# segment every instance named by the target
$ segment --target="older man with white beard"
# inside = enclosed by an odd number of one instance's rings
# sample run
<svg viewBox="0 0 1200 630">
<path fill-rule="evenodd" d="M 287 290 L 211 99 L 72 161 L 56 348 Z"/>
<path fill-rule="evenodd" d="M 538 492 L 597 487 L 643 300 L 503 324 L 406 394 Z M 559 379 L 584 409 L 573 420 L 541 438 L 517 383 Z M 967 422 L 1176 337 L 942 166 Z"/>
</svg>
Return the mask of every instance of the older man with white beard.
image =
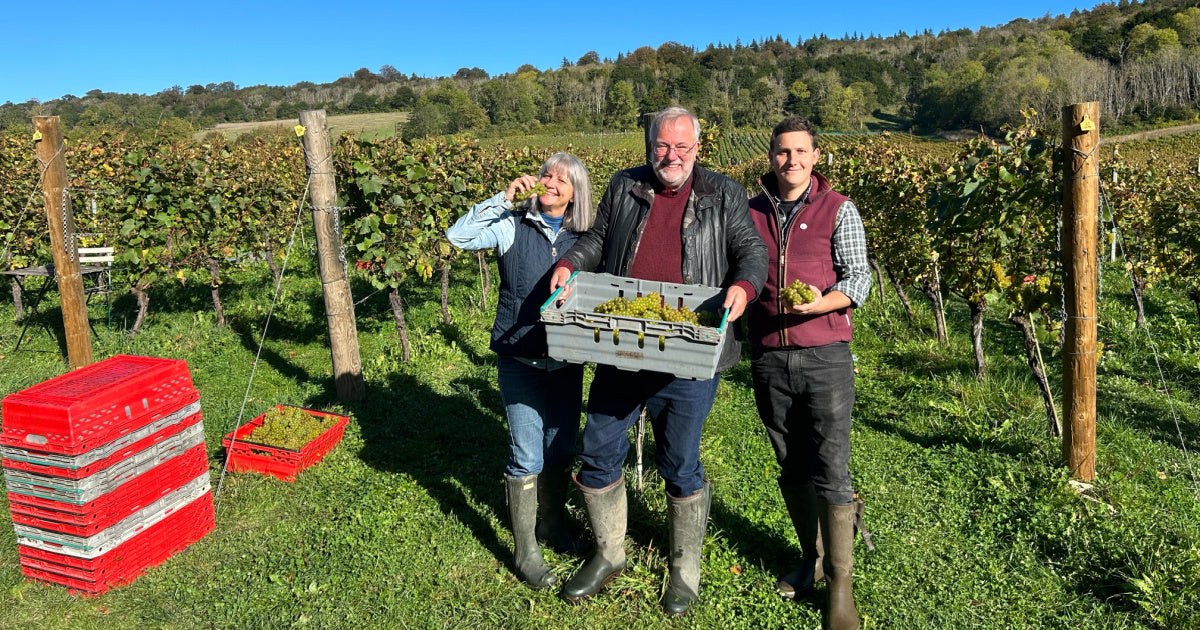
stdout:
<svg viewBox="0 0 1200 630">
<path fill-rule="evenodd" d="M 598 270 L 616 275 L 647 280 L 723 287 L 729 323 L 738 319 L 761 288 L 766 277 L 767 251 L 749 215 L 745 188 L 728 178 L 695 165 L 701 127 L 692 112 L 675 106 L 659 112 L 650 126 L 648 164 L 618 172 L 611 180 L 599 206 L 596 221 L 558 265 L 551 280 L 551 291 L 565 284 L 573 270 Z M 663 604 L 668 614 L 681 615 L 696 601 L 699 591 L 701 550 L 711 501 L 711 489 L 699 457 L 700 432 L 713 403 L 720 373 L 740 359 L 740 342 L 731 329 L 721 350 L 716 377 L 696 381 L 661 372 L 631 372 L 604 365 L 597 366 L 589 397 L 577 483 L 584 496 L 597 544 L 595 554 L 564 586 L 562 597 L 576 603 L 594 595 L 626 567 L 624 544 L 627 506 L 622 468 L 629 446 L 627 431 L 645 407 L 653 425 L 656 449 L 655 464 L 664 481 L 668 504 L 670 573 Z"/>
</svg>

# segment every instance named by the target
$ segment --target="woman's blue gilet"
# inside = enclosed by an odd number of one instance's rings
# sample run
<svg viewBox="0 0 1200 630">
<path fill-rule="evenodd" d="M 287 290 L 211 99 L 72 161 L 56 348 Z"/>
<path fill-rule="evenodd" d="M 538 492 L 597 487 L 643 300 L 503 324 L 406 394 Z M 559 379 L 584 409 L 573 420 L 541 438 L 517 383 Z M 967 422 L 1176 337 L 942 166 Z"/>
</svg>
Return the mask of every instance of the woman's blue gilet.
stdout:
<svg viewBox="0 0 1200 630">
<path fill-rule="evenodd" d="M 499 258 L 500 289 L 496 316 L 492 331 L 491 349 L 499 355 L 528 358 L 543 358 L 547 356 L 545 329 L 540 322 L 540 306 L 550 297 L 549 282 L 553 266 L 578 240 L 580 234 L 564 228 L 559 230 L 554 243 L 550 243 L 541 223 L 535 221 L 525 213 L 517 211 L 513 213 L 517 219 L 513 244 Z"/>
</svg>

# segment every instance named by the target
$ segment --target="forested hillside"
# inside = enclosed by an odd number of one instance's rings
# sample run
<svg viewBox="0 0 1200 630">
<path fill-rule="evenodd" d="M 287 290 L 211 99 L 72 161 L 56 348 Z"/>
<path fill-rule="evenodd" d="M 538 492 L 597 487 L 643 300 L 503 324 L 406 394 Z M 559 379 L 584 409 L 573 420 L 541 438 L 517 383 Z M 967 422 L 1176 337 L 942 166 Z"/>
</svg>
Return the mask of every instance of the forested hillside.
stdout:
<svg viewBox="0 0 1200 630">
<path fill-rule="evenodd" d="M 1187 0 L 1120 1 L 1065 15 L 1015 19 L 1006 25 L 932 33 L 846 34 L 837 39 L 824 35 L 794 43 L 783 33 L 758 40 L 714 43 L 701 50 L 673 42 L 639 48 L 608 60 L 591 51 L 574 61 L 564 58 L 559 68 L 539 69 L 527 64 L 508 74 L 493 76 L 478 68 L 462 68 L 448 78 L 417 77 L 389 64 L 375 72 L 364 67 L 331 83 L 240 87 L 231 83 L 171 87 L 153 95 L 117 94 L 95 89 L 82 96 L 66 95 L 52 101 L 0 104 L 0 129 L 28 125 L 31 115 L 58 115 L 76 137 L 112 127 L 154 137 L 183 137 L 218 123 L 293 118 L 299 111 L 322 108 L 332 113 L 404 110 L 412 114 L 403 132 L 406 137 L 459 132 L 500 133 L 514 129 L 618 130 L 635 127 L 641 114 L 675 103 L 691 107 L 704 119 L 729 127 L 769 126 L 786 113 L 813 117 L 824 130 L 859 130 L 870 126 L 927 133 L 955 129 L 995 131 L 1007 123 L 1020 122 L 1022 108 L 1053 113 L 1064 103 L 1097 100 L 1110 123 L 1105 129 L 1196 119 L 1200 110 L 1200 9 Z"/>
</svg>

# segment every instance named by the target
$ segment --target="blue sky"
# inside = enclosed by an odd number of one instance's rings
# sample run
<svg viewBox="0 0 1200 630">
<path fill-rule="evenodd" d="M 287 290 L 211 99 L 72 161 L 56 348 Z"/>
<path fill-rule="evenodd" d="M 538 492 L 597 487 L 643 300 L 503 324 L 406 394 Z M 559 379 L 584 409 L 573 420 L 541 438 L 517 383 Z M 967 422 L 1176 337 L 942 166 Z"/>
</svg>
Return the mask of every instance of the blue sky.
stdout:
<svg viewBox="0 0 1200 630">
<path fill-rule="evenodd" d="M 152 94 L 171 87 L 231 81 L 241 87 L 256 85 L 290 85 L 301 81 L 330 82 L 364 67 L 377 71 L 386 63 L 406 74 L 446 76 L 463 67 L 479 67 L 494 75 L 511 72 L 526 62 L 542 69 L 558 67 L 564 57 L 573 62 L 592 49 L 604 59 L 671 40 L 701 49 L 710 43 L 759 40 L 779 34 L 792 43 L 823 33 L 833 38 L 854 32 L 885 35 L 1000 25 L 1015 19 L 1064 14 L 1094 6 L 1062 0 L 1016 0 L 1000 4 L 939 0 L 905 3 L 875 1 L 741 5 L 704 0 L 672 4 L 657 17 L 644 12 L 653 3 L 609 2 L 496 3 L 475 1 L 402 3 L 356 0 L 341 2 L 233 2 L 218 0 L 197 3 L 63 0 L 55 3 L 13 2 L 3 10 L 3 35 L 0 39 L 0 103 L 55 99 L 69 93 L 80 97 L 94 88 L 107 92 Z"/>
</svg>

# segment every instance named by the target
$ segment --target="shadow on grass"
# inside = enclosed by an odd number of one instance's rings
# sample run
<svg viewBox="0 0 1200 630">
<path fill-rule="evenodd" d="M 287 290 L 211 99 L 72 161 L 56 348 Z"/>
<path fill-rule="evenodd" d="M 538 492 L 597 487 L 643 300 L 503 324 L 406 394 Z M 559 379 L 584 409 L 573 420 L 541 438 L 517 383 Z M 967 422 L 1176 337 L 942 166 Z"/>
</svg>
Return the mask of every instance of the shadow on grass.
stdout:
<svg viewBox="0 0 1200 630">
<path fill-rule="evenodd" d="M 490 353 L 485 356 L 479 353 L 463 332 L 458 322 L 453 322 L 449 324 L 440 324 L 438 328 L 441 335 L 447 342 L 456 345 L 468 358 L 474 365 L 480 365 L 489 362 L 495 362 L 495 355 Z M 501 405 L 499 412 L 503 413 L 503 409 Z"/>
<path fill-rule="evenodd" d="M 30 352 L 56 354 L 65 358 L 67 354 L 67 346 L 62 313 L 60 306 L 43 301 L 35 311 L 26 306 L 23 318 L 16 321 L 12 337 L 5 336 L 0 341 L 3 346 L 0 350 L 0 354 L 8 352 Z"/>
<path fill-rule="evenodd" d="M 406 475 L 419 484 L 447 518 L 460 522 L 488 553 L 509 566 L 513 553 L 509 542 L 498 535 L 493 519 L 499 519 L 503 529 L 509 528 L 502 476 L 508 450 L 503 405 L 495 382 L 491 378 L 463 377 L 449 382 L 450 393 L 436 391 L 412 376 L 396 373 L 389 377 L 386 385 L 368 390 L 368 401 L 353 409 L 365 443 L 358 457 L 377 470 Z M 722 532 L 737 553 L 781 576 L 799 556 L 779 551 L 796 545 L 726 506 L 719 487 L 715 489 L 711 527 Z M 627 480 L 629 503 L 627 542 L 664 557 L 669 540 L 667 520 L 662 508 L 662 482 L 654 472 L 654 440 L 648 427 L 644 456 L 647 484 L 639 491 L 631 474 Z M 586 537 L 591 535 L 581 498 L 572 490 L 572 525 Z M 636 449 L 629 448 L 626 470 L 632 469 L 636 462 Z M 452 339 L 455 328 L 442 326 L 443 332 Z M 484 359 L 473 352 L 466 352 L 472 361 Z M 330 401 L 309 401 L 329 405 Z"/>
<path fill-rule="evenodd" d="M 61 306 L 56 293 L 52 296 L 47 294 L 35 311 L 26 306 L 24 318 L 15 321 L 11 337 L 7 335 L 0 336 L 0 354 L 8 352 L 30 352 L 55 354 L 66 360 L 68 351 Z M 90 328 L 89 332 L 93 346 L 109 325 L 108 307 L 103 303 L 87 305 L 86 310 Z M 116 318 L 119 306 L 128 303 L 136 312 L 136 300 L 131 296 L 114 298 L 112 309 L 113 319 L 111 327 L 118 330 L 120 322 Z"/>
<path fill-rule="evenodd" d="M 760 568 L 775 580 L 797 568 L 802 556 L 797 539 L 790 526 L 782 533 L 745 515 L 732 498 L 738 491 L 731 485 L 713 482 L 712 499 L 705 551 L 723 557 L 735 557 L 742 566 Z M 659 555 L 662 564 L 653 568 L 665 572 L 669 553 L 669 525 L 665 511 L 650 505 L 664 506 L 662 481 L 653 471 L 655 444 L 648 426 L 644 454 L 648 470 L 647 483 L 642 491 L 635 490 L 636 481 L 630 475 L 626 482 L 630 489 L 628 541 Z M 824 600 L 824 589 L 813 589 L 796 601 L 796 605 L 819 610 Z M 709 580 L 720 582 L 722 577 L 706 574 L 701 581 L 702 595 Z M 785 509 L 777 489 L 772 485 L 771 493 L 779 510 Z M 710 568 L 713 572 L 728 571 L 733 568 L 724 565 Z M 634 463 L 632 459 L 626 465 L 627 474 Z"/>
<path fill-rule="evenodd" d="M 1153 544 L 1144 539 L 1138 540 L 1146 533 L 1127 530 L 1136 520 L 1121 526 L 1110 514 L 1103 514 L 1097 519 L 1081 519 L 1076 526 L 1083 530 L 1091 530 L 1087 536 L 1064 536 L 1060 529 L 1035 528 L 1030 541 L 1048 566 L 1071 567 L 1072 571 L 1059 573 L 1064 589 L 1077 595 L 1077 600 L 1100 602 L 1114 613 L 1134 617 L 1145 612 L 1138 594 L 1144 592 L 1139 578 L 1146 578 L 1143 567 L 1153 553 L 1146 550 L 1160 544 L 1180 549 L 1186 548 L 1191 544 L 1189 540 L 1174 539 L 1160 540 Z M 1044 494 L 1038 486 L 1057 483 L 1048 478 L 1032 479 L 1033 487 L 1028 489 L 1030 497 Z M 1196 627 L 1174 625 L 1160 620 L 1162 627 Z M 1152 569 L 1151 576 L 1161 569 Z"/>
<path fill-rule="evenodd" d="M 390 376 L 385 387 L 368 389 L 368 401 L 355 409 L 355 416 L 361 428 L 364 444 L 359 456 L 368 465 L 378 470 L 408 475 L 423 487 L 445 515 L 461 522 L 489 553 L 507 562 L 512 555 L 507 543 L 498 539 L 491 522 L 491 513 L 507 523 L 502 473 L 508 450 L 501 400 L 495 383 L 481 378 L 461 378 L 450 383 L 452 389 L 478 392 L 479 405 L 469 393 L 446 395 L 435 391 L 408 375 L 397 373 Z"/>
<path fill-rule="evenodd" d="M 725 543 L 736 556 L 745 559 L 756 566 L 761 566 L 764 570 L 777 579 L 789 573 L 800 565 L 801 553 L 798 540 L 795 535 L 781 536 L 774 530 L 745 517 L 735 509 L 728 506 L 721 498 L 721 487 L 714 487 L 710 529 L 722 532 Z M 778 500 L 782 508 L 782 497 Z"/>
<path fill-rule="evenodd" d="M 1157 380 L 1144 384 L 1148 391 L 1147 395 L 1139 397 L 1109 381 L 1101 380 L 1097 387 L 1097 416 L 1120 418 L 1120 422 L 1131 427 L 1151 439 L 1162 443 L 1176 445 L 1183 439 L 1189 452 L 1200 450 L 1200 426 L 1181 418 L 1181 410 L 1177 403 L 1173 408 L 1167 399 L 1156 389 L 1159 385 Z"/>
<path fill-rule="evenodd" d="M 866 128 L 874 132 L 885 131 L 891 131 L 895 132 L 911 130 L 912 123 L 911 119 L 904 118 L 896 114 L 890 114 L 877 110 L 871 115 L 879 121 L 866 122 Z"/>
</svg>

